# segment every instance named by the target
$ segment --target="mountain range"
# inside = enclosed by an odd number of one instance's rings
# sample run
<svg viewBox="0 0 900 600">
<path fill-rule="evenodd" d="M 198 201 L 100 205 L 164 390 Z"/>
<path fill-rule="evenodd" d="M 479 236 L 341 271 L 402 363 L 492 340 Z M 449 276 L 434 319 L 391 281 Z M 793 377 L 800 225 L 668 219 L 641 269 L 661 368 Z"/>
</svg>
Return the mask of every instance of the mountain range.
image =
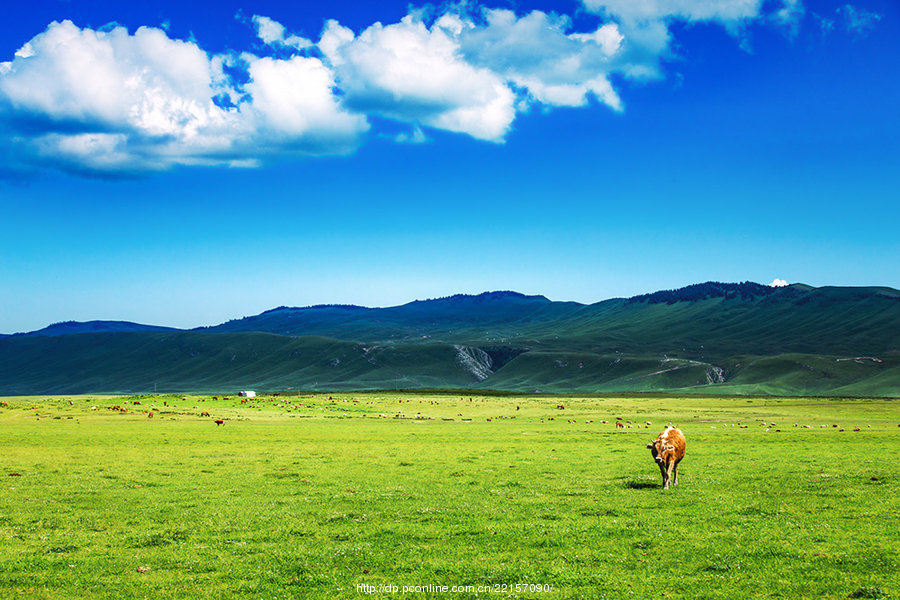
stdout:
<svg viewBox="0 0 900 600">
<path fill-rule="evenodd" d="M 102 392 L 225 392 L 236 389 L 287 390 L 413 389 L 429 388 L 488 389 L 533 393 L 673 392 L 682 393 L 872 396 L 900 396 L 900 291 L 885 287 L 814 287 L 798 284 L 775 288 L 755 283 L 709 283 L 589 304 L 550 301 L 547 297 L 504 291 L 424 300 L 387 308 L 334 305 L 277 308 L 210 327 L 182 330 L 118 321 L 64 322 L 33 332 L 0 337 L 0 395 Z"/>
</svg>

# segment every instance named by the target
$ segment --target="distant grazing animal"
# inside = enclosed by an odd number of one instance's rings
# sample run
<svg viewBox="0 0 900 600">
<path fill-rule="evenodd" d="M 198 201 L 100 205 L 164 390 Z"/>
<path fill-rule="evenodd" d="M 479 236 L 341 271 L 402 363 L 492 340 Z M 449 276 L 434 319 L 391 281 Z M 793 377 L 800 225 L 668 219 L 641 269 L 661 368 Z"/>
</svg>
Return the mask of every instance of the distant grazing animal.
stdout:
<svg viewBox="0 0 900 600">
<path fill-rule="evenodd" d="M 678 465 L 684 457 L 686 452 L 686 441 L 684 435 L 679 429 L 669 426 L 653 441 L 646 445 L 659 467 L 663 480 L 663 489 L 669 489 L 671 480 L 673 485 L 678 485 Z"/>
<path fill-rule="evenodd" d="M 154 417 L 154 413 L 151 411 L 150 413 L 149 411 L 147 415 L 149 419 Z"/>
<path fill-rule="evenodd" d="M 4 407 L 8 407 L 8 403 L 4 401 L 0 401 L 0 406 Z"/>
<path fill-rule="evenodd" d="M 214 421 L 217 426 L 222 425 L 224 426 L 224 420 L 216 420 Z"/>
<path fill-rule="evenodd" d="M 210 415 L 210 413 L 206 412 L 201 412 L 200 416 L 203 417 L 209 417 Z"/>
<path fill-rule="evenodd" d="M 621 421 L 617 421 L 616 423 L 616 427 L 619 428 L 625 428 L 625 426 Z"/>
</svg>

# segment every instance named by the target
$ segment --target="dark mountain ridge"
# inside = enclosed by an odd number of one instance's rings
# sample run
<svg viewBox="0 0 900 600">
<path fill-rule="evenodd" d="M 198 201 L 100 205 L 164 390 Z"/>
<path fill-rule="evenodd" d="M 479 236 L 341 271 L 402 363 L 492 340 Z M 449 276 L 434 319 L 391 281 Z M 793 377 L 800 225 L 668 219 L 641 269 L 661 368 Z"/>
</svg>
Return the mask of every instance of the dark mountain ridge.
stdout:
<svg viewBox="0 0 900 600">
<path fill-rule="evenodd" d="M 800 294 L 802 289 L 791 286 L 778 287 L 768 286 L 753 282 L 732 283 L 710 282 L 695 284 L 672 290 L 664 290 L 632 297 L 628 299 L 628 303 L 640 302 L 673 304 L 677 302 L 693 302 L 713 298 L 718 298 L 750 300 L 771 295 L 779 292 L 783 295 L 789 295 Z"/>
<path fill-rule="evenodd" d="M 13 334 L 7 337 L 32 336 L 41 336 L 48 337 L 88 333 L 135 332 L 141 331 L 146 332 L 179 331 L 175 328 L 142 324 L 126 321 L 93 320 L 84 322 L 72 321 L 66 321 L 54 323 L 44 328 L 35 331 Z"/>
<path fill-rule="evenodd" d="M 478 387 L 531 392 L 682 391 L 737 393 L 900 395 L 900 292 L 891 288 L 810 287 L 799 284 L 775 288 L 754 283 L 706 283 L 588 305 L 511 292 L 492 292 L 416 301 L 386 309 L 333 304 L 299 308 L 281 307 L 212 327 L 186 331 L 133 329 L 151 327 L 121 322 L 57 325 L 37 333 L 0 338 L 0 393 L 147 391 L 148 382 L 164 383 L 173 391 L 216 391 L 236 385 L 266 389 L 336 389 Z"/>
</svg>

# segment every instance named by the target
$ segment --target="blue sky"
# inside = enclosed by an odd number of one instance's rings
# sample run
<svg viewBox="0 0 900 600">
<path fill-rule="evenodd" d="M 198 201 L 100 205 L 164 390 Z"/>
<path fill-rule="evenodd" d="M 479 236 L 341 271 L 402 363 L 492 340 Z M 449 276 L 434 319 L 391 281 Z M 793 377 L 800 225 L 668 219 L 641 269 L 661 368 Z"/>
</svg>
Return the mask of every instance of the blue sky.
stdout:
<svg viewBox="0 0 900 600">
<path fill-rule="evenodd" d="M 380 306 L 461 292 L 508 289 L 587 303 L 709 280 L 771 282 L 775 277 L 817 285 L 900 285 L 900 243 L 896 234 L 900 185 L 900 9 L 893 1 L 819 2 L 736 0 L 582 0 L 430 6 L 391 2 L 222 2 L 216 6 L 161 2 L 138 8 L 115 2 L 42 2 L 12 9 L 0 35 L 0 332 L 31 330 L 59 320 L 120 319 L 183 327 L 211 324 L 278 306 L 335 302 Z"/>
</svg>

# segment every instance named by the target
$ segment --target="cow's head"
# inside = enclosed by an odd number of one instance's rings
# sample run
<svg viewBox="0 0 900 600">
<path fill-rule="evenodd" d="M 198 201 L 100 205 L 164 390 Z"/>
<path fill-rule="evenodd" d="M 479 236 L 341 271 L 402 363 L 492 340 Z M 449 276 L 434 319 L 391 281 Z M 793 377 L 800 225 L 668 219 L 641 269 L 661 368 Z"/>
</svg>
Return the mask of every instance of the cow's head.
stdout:
<svg viewBox="0 0 900 600">
<path fill-rule="evenodd" d="M 665 461 L 669 454 L 675 452 L 675 446 L 661 437 L 647 444 L 647 448 L 650 449 L 652 455 L 655 461 L 659 464 L 665 464 Z"/>
<path fill-rule="evenodd" d="M 650 449 L 652 455 L 654 459 L 657 463 L 661 464 L 663 463 L 663 459 L 661 455 L 660 448 L 657 446 L 660 444 L 660 440 L 657 439 L 647 444 L 647 448 Z"/>
</svg>

